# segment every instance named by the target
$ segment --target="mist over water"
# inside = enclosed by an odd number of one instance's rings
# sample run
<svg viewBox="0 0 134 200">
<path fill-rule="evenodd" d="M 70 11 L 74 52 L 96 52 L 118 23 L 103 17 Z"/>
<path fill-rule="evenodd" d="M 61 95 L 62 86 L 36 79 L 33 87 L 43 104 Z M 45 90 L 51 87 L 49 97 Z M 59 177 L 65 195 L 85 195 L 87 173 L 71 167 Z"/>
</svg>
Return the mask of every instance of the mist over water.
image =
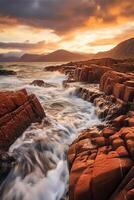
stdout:
<svg viewBox="0 0 134 200">
<path fill-rule="evenodd" d="M 42 122 L 41 124 L 35 123 L 30 126 L 15 142 L 9 149 L 10 154 L 14 156 L 18 161 L 3 184 L 0 189 L 0 200 L 60 200 L 65 194 L 67 190 L 68 180 L 68 171 L 66 158 L 66 154 L 69 146 L 72 142 L 83 129 L 87 128 L 100 123 L 100 122 L 96 115 L 94 105 L 79 98 L 75 94 L 75 87 L 64 88 L 62 84 L 63 80 L 66 80 L 66 76 L 58 72 L 42 72 L 45 65 L 44 63 L 29 63 L 21 64 L 22 63 L 10 66 L 9 64 L 5 64 L 5 68 L 14 70 L 17 72 L 17 76 L 2 76 L 0 79 L 0 89 L 5 89 L 9 90 L 15 89 L 26 88 L 29 93 L 35 93 L 42 105 L 47 116 Z M 40 79 L 49 84 L 47 87 L 41 87 L 30 85 L 31 82 L 36 79 Z"/>
</svg>

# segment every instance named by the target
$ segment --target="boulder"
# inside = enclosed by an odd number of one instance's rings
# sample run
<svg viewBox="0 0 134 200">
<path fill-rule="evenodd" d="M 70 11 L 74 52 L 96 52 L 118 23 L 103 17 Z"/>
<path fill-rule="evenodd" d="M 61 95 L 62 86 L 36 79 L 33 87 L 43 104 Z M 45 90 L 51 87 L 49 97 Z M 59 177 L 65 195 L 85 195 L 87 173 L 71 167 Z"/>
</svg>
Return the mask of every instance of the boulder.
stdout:
<svg viewBox="0 0 134 200">
<path fill-rule="evenodd" d="M 45 83 L 43 80 L 35 80 L 30 84 L 32 85 L 42 87 L 44 87 Z"/>
<path fill-rule="evenodd" d="M 109 67 L 101 66 L 93 64 L 89 65 L 91 66 L 82 65 L 76 68 L 74 72 L 74 79 L 77 81 L 91 83 L 99 83 L 100 80 L 103 74 L 107 71 L 113 70 Z"/>
<path fill-rule="evenodd" d="M 0 76 L 4 76 L 7 75 L 5 76 L 10 75 L 16 75 L 17 73 L 16 72 L 12 70 L 8 70 L 0 69 Z"/>
<path fill-rule="evenodd" d="M 13 92 L 13 91 L 0 92 L 0 149 L 3 150 L 8 150 L 8 149 L 12 143 L 16 140 L 31 123 L 36 122 L 41 122 L 41 121 L 45 115 L 44 111 L 39 101 L 36 96 L 32 94 L 28 95 L 25 89 L 24 89 L 17 91 Z"/>
<path fill-rule="evenodd" d="M 125 102 L 133 102 L 134 100 L 134 73 L 122 73 L 114 71 L 109 71 L 105 73 L 104 74 L 101 78 L 100 83 L 100 90 L 104 92 L 107 95 L 114 95 L 115 97 L 120 99 L 124 101 Z"/>
<path fill-rule="evenodd" d="M 124 127 L 124 124 L 122 122 L 122 128 L 120 124 L 119 132 L 115 127 L 106 127 L 98 134 L 97 129 L 88 129 L 82 132 L 79 136 L 73 143 L 70 147 L 68 154 L 68 159 L 71 164 L 69 170 L 70 170 L 69 191 L 69 200 L 81 200 L 85 199 L 90 200 L 132 200 L 134 197 L 134 172 L 133 168 L 134 164 L 134 127 Z M 123 116 L 119 117 L 122 121 Z M 93 132 L 96 131 L 96 134 Z"/>
</svg>

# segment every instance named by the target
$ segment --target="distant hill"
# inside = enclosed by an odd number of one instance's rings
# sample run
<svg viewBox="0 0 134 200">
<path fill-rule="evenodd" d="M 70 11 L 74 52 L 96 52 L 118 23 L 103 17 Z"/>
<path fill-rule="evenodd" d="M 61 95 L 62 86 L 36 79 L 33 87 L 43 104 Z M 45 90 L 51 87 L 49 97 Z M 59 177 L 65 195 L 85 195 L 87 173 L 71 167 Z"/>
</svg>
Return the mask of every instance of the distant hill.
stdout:
<svg viewBox="0 0 134 200">
<path fill-rule="evenodd" d="M 78 53 L 74 53 L 64 50 L 58 50 L 56 51 L 55 51 L 45 56 L 42 56 L 40 59 L 40 61 L 47 61 L 47 62 L 51 61 L 49 62 L 53 61 L 57 62 L 58 61 L 76 61 L 88 59 L 88 56 L 87 56 L 83 54 Z"/>
<path fill-rule="evenodd" d="M 0 62 L 58 62 L 63 61 L 67 62 L 72 61 L 81 61 L 89 59 L 91 59 L 93 54 L 89 54 L 75 53 L 64 50 L 59 50 L 55 51 L 46 55 L 44 54 L 25 54 L 21 56 L 17 57 L 16 56 L 12 57 L 7 55 L 8 54 L 0 54 Z"/>
<path fill-rule="evenodd" d="M 21 57 L 19 61 L 23 61 L 21 62 L 28 61 L 26 62 L 30 61 L 43 62 L 53 62 L 68 61 L 77 61 L 89 59 L 90 56 L 86 54 L 86 55 L 78 53 L 74 53 L 64 50 L 59 50 L 55 51 L 46 55 L 42 55 L 30 54 L 25 54 Z"/>
<path fill-rule="evenodd" d="M 34 54 L 25 54 L 21 56 L 18 61 L 21 62 L 34 62 L 38 61 L 41 56 L 42 55 Z"/>
<path fill-rule="evenodd" d="M 19 58 L 18 57 L 5 54 L 0 54 L 0 62 L 15 62 L 19 61 Z"/>
<path fill-rule="evenodd" d="M 17 55 L 13 56 L 11 53 L 5 54 L 0 54 L 0 62 L 58 62 L 62 61 L 63 62 L 78 61 L 82 61 L 94 59 L 105 58 L 121 59 L 125 59 L 134 58 L 134 38 L 132 38 L 118 44 L 117 46 L 112 49 L 108 51 L 102 52 L 100 52 L 96 54 L 85 54 L 72 52 L 64 50 L 63 49 L 55 51 L 46 55 L 44 54 L 26 54 L 17 57 Z"/>
<path fill-rule="evenodd" d="M 94 57 L 96 59 L 103 58 L 107 58 L 122 59 L 134 58 L 134 38 L 130 38 L 130 39 L 124 41 L 120 43 L 115 47 L 112 49 L 108 51 L 102 52 L 97 53 Z"/>
</svg>

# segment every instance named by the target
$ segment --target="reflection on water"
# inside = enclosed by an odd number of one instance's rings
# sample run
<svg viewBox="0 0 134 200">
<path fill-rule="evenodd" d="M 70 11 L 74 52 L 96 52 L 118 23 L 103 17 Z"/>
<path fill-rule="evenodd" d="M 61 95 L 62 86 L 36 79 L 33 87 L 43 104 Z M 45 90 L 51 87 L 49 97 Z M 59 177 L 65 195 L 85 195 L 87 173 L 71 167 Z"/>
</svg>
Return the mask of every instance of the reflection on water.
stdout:
<svg viewBox="0 0 134 200">
<path fill-rule="evenodd" d="M 18 75 L 10 77 L 2 76 L 0 80 L 0 89 L 15 89 L 26 88 L 29 93 L 35 93 L 39 99 L 45 111 L 47 118 L 43 120 L 41 124 L 36 123 L 31 125 L 15 143 L 10 148 L 10 153 L 16 157 L 17 161 L 16 165 L 9 175 L 0 189 L 0 194 L 1 200 L 60 200 L 64 195 L 66 191 L 68 180 L 68 172 L 66 158 L 66 154 L 68 147 L 81 130 L 99 123 L 98 119 L 94 113 L 94 108 L 92 104 L 81 99 L 75 96 L 75 86 L 66 89 L 62 87 L 62 83 L 67 77 L 57 72 L 43 72 L 44 63 L 39 63 L 33 66 L 33 63 L 26 63 L 24 64 L 15 64 L 10 67 L 7 63 L 5 68 L 16 70 Z M 50 84 L 50 87 L 41 87 L 30 85 L 31 82 L 36 79 L 41 79 Z"/>
</svg>

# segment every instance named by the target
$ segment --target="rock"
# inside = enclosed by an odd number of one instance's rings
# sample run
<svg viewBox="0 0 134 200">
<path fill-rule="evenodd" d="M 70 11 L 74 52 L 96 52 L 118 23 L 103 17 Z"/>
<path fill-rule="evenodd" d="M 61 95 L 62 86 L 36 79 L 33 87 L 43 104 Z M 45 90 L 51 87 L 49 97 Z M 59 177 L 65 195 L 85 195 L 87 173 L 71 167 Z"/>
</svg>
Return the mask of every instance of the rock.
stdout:
<svg viewBox="0 0 134 200">
<path fill-rule="evenodd" d="M 10 91 L 2 92 L 0 92 L 0 149 L 3 150 L 8 150 L 9 146 L 16 140 L 31 123 L 36 122 L 41 122 L 41 121 L 45 115 L 44 111 L 35 95 L 31 94 L 32 95 L 28 95 L 25 89 L 14 92 Z"/>
<path fill-rule="evenodd" d="M 44 87 L 45 83 L 43 80 L 35 80 L 30 84 L 32 85 L 42 87 Z"/>
<path fill-rule="evenodd" d="M 5 76 L 6 75 L 16 75 L 17 73 L 16 72 L 12 70 L 8 70 L 0 69 L 0 75 L 4 76 L 3 75 Z"/>
<path fill-rule="evenodd" d="M 102 133 L 105 138 L 108 138 L 113 135 L 116 131 L 116 129 L 114 128 L 109 128 L 107 127 L 103 129 Z"/>
<path fill-rule="evenodd" d="M 123 115 L 127 113 L 129 109 L 129 105 L 119 99 L 117 99 L 113 96 L 107 96 L 102 93 L 102 91 L 101 93 L 97 87 L 87 86 L 89 87 L 83 86 L 85 87 L 81 87 L 77 88 L 76 93 L 77 96 L 82 98 L 83 99 L 93 103 L 96 107 L 96 113 L 100 119 L 101 118 L 103 120 L 110 120 L 121 115 Z"/>
<path fill-rule="evenodd" d="M 131 125 L 133 128 L 134 124 L 134 117 L 132 117 L 128 119 L 128 123 L 130 127 Z"/>
<path fill-rule="evenodd" d="M 70 200 L 81 200 L 85 199 L 92 200 L 120 200 L 133 199 L 134 195 L 133 190 L 134 190 L 134 186 L 133 182 L 134 178 L 134 173 L 131 172 L 131 169 L 133 169 L 134 149 L 134 127 L 122 127 L 117 133 L 117 129 L 113 127 L 106 127 L 98 134 L 89 134 L 93 130 L 89 129 L 82 132 L 78 138 L 74 141 L 69 150 L 68 156 L 68 160 L 71 160 L 70 170 L 69 193 Z M 93 143 L 89 145 L 89 138 Z M 128 177 L 129 171 L 130 171 L 130 175 Z"/>
<path fill-rule="evenodd" d="M 105 73 L 104 74 L 101 78 L 100 83 L 100 90 L 104 92 L 105 94 L 109 95 L 113 94 L 115 97 L 120 99 L 126 102 L 133 102 L 134 100 L 134 73 L 129 74 L 125 73 L 122 73 L 114 71 L 109 71 Z"/>
<path fill-rule="evenodd" d="M 74 79 L 77 81 L 91 83 L 97 83 L 101 80 L 100 79 L 105 72 L 108 71 L 112 70 L 111 68 L 103 66 L 95 65 L 91 64 L 93 65 L 88 66 L 84 65 L 81 66 L 76 68 L 74 72 Z"/>
<path fill-rule="evenodd" d="M 113 87 L 113 95 L 117 98 L 118 98 L 122 99 L 124 95 L 125 87 L 125 85 L 119 83 L 115 83 Z"/>
<path fill-rule="evenodd" d="M 12 168 L 15 162 L 15 158 L 11 156 L 9 156 L 9 154 L 3 151 L 0 151 L 0 185 L 2 182 L 6 177 Z"/>
<path fill-rule="evenodd" d="M 134 183 L 133 185 L 134 181 L 134 167 L 132 167 L 129 171 L 125 178 L 123 180 L 118 187 L 110 199 L 111 200 L 133 200 L 134 198 Z"/>
<path fill-rule="evenodd" d="M 133 102 L 134 100 L 134 87 L 132 87 L 126 86 L 125 88 L 124 97 L 123 95 L 123 100 L 127 102 L 130 101 L 128 102 Z"/>
<path fill-rule="evenodd" d="M 55 85 L 47 83 L 42 80 L 35 80 L 30 84 L 32 85 L 42 87 L 55 87 Z"/>
<path fill-rule="evenodd" d="M 125 119 L 128 117 L 125 115 L 120 115 L 120 116 L 116 118 L 112 121 L 112 125 L 115 127 L 119 128 L 125 125 Z"/>
</svg>

